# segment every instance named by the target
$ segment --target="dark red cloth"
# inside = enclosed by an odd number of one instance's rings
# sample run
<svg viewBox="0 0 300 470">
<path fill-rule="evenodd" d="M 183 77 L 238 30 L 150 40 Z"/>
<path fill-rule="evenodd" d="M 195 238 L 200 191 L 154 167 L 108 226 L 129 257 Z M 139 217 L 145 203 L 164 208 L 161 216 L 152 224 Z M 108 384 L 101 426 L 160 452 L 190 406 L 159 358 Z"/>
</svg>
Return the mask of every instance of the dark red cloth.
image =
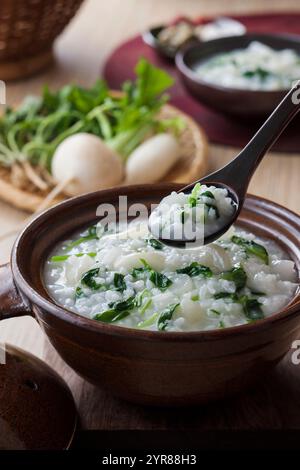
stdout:
<svg viewBox="0 0 300 470">
<path fill-rule="evenodd" d="M 176 83 L 170 91 L 172 104 L 194 117 L 203 128 L 212 142 L 240 147 L 244 146 L 250 139 L 259 127 L 261 123 L 257 121 L 243 121 L 236 118 L 230 118 L 211 110 L 192 98 L 181 83 L 174 65 L 158 55 L 154 50 L 145 44 L 140 36 L 131 39 L 124 43 L 115 50 L 107 60 L 103 73 L 111 88 L 118 89 L 126 79 L 134 77 L 134 67 L 138 60 L 142 56 L 159 66 L 164 68 L 176 78 Z M 300 13 L 290 13 L 270 14 L 243 16 L 231 16 L 244 24 L 249 32 L 300 34 Z M 289 127 L 280 138 L 274 148 L 279 151 L 290 152 L 300 152 L 300 118 L 297 118 Z M 198 18 L 195 23 L 208 22 L 209 18 Z"/>
</svg>

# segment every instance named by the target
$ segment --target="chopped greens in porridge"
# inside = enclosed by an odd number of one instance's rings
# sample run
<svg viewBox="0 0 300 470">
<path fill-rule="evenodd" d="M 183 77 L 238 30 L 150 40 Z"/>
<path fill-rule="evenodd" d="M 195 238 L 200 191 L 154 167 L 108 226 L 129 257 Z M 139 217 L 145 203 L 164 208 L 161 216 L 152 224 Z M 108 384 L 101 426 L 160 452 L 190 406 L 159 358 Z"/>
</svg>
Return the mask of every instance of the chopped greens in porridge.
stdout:
<svg viewBox="0 0 300 470">
<path fill-rule="evenodd" d="M 275 90 L 288 89 L 292 86 L 293 82 L 300 79 L 300 55 L 294 50 L 290 49 L 276 50 L 258 41 L 253 41 L 245 49 L 238 49 L 214 55 L 210 58 L 198 64 L 195 68 L 195 72 L 204 80 L 224 87 L 254 90 Z"/>
<path fill-rule="evenodd" d="M 46 263 L 45 272 L 45 283 L 52 298 L 65 308 L 99 322 L 113 323 L 121 326 L 148 330 L 171 331 L 191 331 L 219 329 L 253 322 L 274 314 L 290 301 L 296 289 L 296 276 L 294 264 L 273 242 L 257 238 L 248 232 L 232 229 L 215 242 L 209 245 L 187 249 L 178 249 L 165 246 L 153 238 L 148 231 L 147 221 L 143 221 L 104 230 L 100 223 L 57 246 Z"/>
</svg>

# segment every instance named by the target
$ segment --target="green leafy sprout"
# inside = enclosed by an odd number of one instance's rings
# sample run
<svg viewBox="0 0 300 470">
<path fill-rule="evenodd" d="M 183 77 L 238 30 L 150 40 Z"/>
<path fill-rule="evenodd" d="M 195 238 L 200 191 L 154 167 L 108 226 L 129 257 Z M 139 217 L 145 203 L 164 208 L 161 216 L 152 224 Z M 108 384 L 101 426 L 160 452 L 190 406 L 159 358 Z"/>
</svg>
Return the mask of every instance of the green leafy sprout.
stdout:
<svg viewBox="0 0 300 470">
<path fill-rule="evenodd" d="M 115 94 L 110 91 L 105 81 L 99 80 L 90 88 L 84 88 L 70 83 L 53 93 L 46 85 L 40 97 L 27 97 L 17 110 L 7 107 L 4 114 L 0 120 L 0 165 L 10 167 L 16 163 L 27 161 L 31 164 L 39 166 L 51 173 L 51 163 L 54 152 L 60 143 L 66 138 L 79 132 L 91 133 L 103 139 L 109 147 L 117 152 L 125 160 L 134 149 L 149 135 L 167 130 L 178 133 L 186 126 L 181 117 L 170 119 L 158 119 L 158 114 L 164 104 L 168 101 L 168 96 L 164 92 L 173 85 L 174 80 L 168 73 L 154 66 L 142 57 L 135 67 L 136 81 L 128 81 L 124 83 L 121 94 Z"/>
</svg>

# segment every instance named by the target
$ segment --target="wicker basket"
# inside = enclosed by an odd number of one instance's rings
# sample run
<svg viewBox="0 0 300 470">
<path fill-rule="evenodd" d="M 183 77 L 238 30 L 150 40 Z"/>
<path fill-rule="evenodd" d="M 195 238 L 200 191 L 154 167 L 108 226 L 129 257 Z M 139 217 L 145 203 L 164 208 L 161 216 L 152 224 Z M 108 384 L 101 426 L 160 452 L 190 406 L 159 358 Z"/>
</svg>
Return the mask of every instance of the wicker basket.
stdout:
<svg viewBox="0 0 300 470">
<path fill-rule="evenodd" d="M 178 109 L 170 105 L 165 105 L 162 109 L 161 114 L 161 118 L 172 118 L 179 115 L 183 117 L 186 123 L 186 127 L 179 138 L 179 143 L 181 150 L 181 154 L 179 159 L 175 165 L 162 180 L 164 182 L 176 182 L 185 184 L 204 176 L 207 170 L 208 156 L 208 147 L 206 135 L 193 119 Z M 0 166 L 0 198 L 18 208 L 31 212 L 36 211 L 43 202 L 49 191 L 40 191 L 31 184 L 27 184 L 26 188 L 18 187 L 15 182 L 10 170 Z M 52 201 L 52 205 L 68 197 L 62 193 L 58 198 Z"/>
<path fill-rule="evenodd" d="M 20 78 L 35 73 L 43 67 L 49 64 L 52 59 L 52 45 L 54 40 L 61 32 L 76 12 L 83 0 L 0 0 L 0 79 L 5 80 Z"/>
</svg>

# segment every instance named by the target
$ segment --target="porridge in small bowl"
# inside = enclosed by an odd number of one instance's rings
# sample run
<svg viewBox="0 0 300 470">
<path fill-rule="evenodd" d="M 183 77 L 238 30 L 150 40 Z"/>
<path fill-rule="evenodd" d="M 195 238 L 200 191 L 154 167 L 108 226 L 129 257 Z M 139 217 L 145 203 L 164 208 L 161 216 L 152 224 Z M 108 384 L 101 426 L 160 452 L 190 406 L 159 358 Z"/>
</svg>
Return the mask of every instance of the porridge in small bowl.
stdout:
<svg viewBox="0 0 300 470">
<path fill-rule="evenodd" d="M 249 90 L 262 90 L 269 91 L 289 89 L 295 81 L 300 78 L 300 56 L 295 50 L 288 48 L 280 50 L 276 50 L 258 41 L 252 41 L 245 49 L 237 49 L 227 52 L 217 54 L 195 66 L 194 70 L 202 80 L 224 87 Z"/>
</svg>

